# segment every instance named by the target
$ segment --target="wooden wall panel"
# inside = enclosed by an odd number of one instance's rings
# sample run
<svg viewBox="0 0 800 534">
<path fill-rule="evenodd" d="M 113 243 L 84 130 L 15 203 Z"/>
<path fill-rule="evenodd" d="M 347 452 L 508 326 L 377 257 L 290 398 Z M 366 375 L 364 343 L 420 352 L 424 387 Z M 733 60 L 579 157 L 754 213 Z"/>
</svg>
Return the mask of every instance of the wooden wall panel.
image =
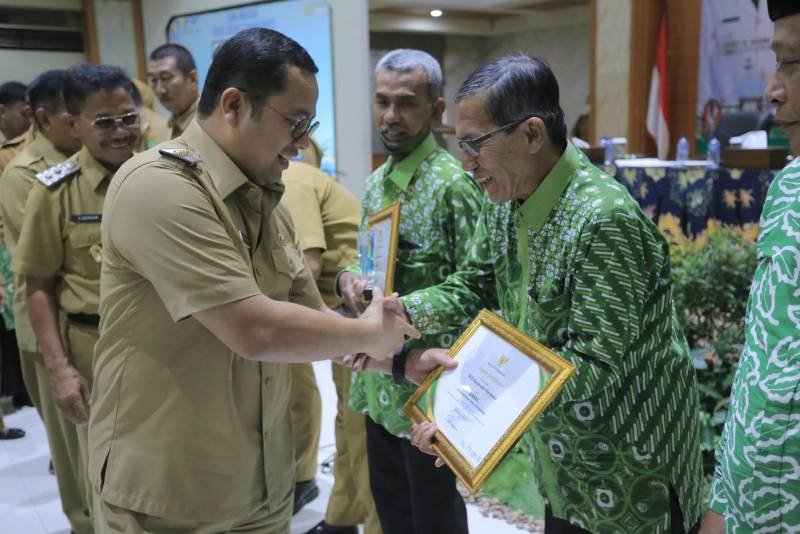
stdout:
<svg viewBox="0 0 800 534">
<path fill-rule="evenodd" d="M 696 111 L 699 57 L 701 2 L 694 0 L 639 0 L 632 3 L 632 24 L 630 68 L 628 139 L 630 152 L 652 156 L 656 153 L 655 143 L 646 130 L 646 122 L 650 83 L 656 51 L 658 26 L 662 10 L 666 9 L 668 30 L 667 61 L 668 66 L 670 123 L 670 157 L 674 157 L 674 147 L 680 135 L 686 135 L 690 140 L 691 151 L 694 155 L 695 115 Z"/>
<path fill-rule="evenodd" d="M 597 104 L 596 83 L 597 77 L 596 73 L 597 35 L 597 28 L 598 24 L 597 17 L 597 0 L 590 0 L 590 7 L 589 38 L 589 139 L 585 140 L 593 144 L 598 144 L 597 133 Z"/>
<path fill-rule="evenodd" d="M 144 43 L 144 31 L 143 16 L 141 0 L 133 0 L 131 4 L 133 20 L 133 26 L 137 58 L 138 78 L 143 81 L 147 81 L 147 68 L 145 44 Z"/>
<path fill-rule="evenodd" d="M 696 113 L 698 84 L 701 17 L 701 2 L 697 0 L 668 0 L 667 5 L 669 30 L 668 34 L 670 90 L 670 132 L 673 150 L 680 135 L 684 135 L 689 139 L 690 153 L 695 156 L 694 140 L 696 127 Z"/>
<path fill-rule="evenodd" d="M 97 24 L 94 0 L 81 0 L 84 19 L 84 46 L 87 62 L 96 64 L 101 62 Z"/>
</svg>

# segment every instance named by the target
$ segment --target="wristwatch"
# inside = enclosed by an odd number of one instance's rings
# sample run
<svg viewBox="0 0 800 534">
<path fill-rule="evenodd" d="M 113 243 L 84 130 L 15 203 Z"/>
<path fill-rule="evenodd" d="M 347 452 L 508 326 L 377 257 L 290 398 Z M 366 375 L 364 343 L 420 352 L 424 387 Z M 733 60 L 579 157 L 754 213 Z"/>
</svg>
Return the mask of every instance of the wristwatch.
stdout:
<svg viewBox="0 0 800 534">
<path fill-rule="evenodd" d="M 399 385 L 405 383 L 405 368 L 406 360 L 409 349 L 404 345 L 394 353 L 392 364 L 392 374 L 394 382 Z"/>
</svg>

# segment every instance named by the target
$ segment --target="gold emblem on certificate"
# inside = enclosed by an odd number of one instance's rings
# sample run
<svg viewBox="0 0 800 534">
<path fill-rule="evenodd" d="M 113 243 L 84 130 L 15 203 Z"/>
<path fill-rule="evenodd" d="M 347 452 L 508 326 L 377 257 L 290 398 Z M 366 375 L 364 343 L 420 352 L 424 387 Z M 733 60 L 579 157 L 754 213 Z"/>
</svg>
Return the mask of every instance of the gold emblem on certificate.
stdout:
<svg viewBox="0 0 800 534">
<path fill-rule="evenodd" d="M 470 491 L 475 493 L 494 470 L 506 453 L 553 400 L 576 369 L 574 365 L 529 337 L 490 311 L 483 309 L 450 349 L 450 355 L 460 362 L 457 368 L 445 371 L 442 367 L 432 372 L 404 406 L 405 413 L 416 423 L 431 421 L 438 426 L 434 448 Z"/>
</svg>

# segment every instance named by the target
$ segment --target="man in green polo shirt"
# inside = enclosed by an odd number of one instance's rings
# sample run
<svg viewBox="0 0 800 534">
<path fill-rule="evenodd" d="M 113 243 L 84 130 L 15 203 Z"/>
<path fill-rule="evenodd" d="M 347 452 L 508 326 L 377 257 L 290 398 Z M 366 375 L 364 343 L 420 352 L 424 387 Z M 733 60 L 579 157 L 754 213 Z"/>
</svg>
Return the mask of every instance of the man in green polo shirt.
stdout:
<svg viewBox="0 0 800 534">
<path fill-rule="evenodd" d="M 362 208 L 362 227 L 369 215 L 395 202 L 401 203 L 399 248 L 393 288 L 402 294 L 439 283 L 456 270 L 467 254 L 473 221 L 478 216 L 482 202 L 480 191 L 464 173 L 457 160 L 437 145 L 431 132 L 431 124 L 440 118 L 444 108 L 441 71 L 438 62 L 426 53 L 414 50 L 394 50 L 382 58 L 377 66 L 373 113 L 380 137 L 391 157 L 367 179 Z M 409 444 L 410 422 L 401 410 L 416 387 L 408 382 L 395 383 L 391 376 L 363 371 L 355 376 L 350 395 L 350 409 L 366 413 L 367 452 L 371 489 L 384 534 L 408 534 L 434 532 L 443 534 L 467 532 L 465 505 L 456 488 L 453 474 L 445 470 L 436 470 L 430 460 Z M 339 287 L 346 304 L 358 309 L 359 276 L 351 271 L 340 276 Z M 433 336 L 408 343 L 407 348 L 450 345 L 463 325 L 458 324 Z"/>
<path fill-rule="evenodd" d="M 534 475 L 546 501 L 545 528 L 546 533 L 625 532 L 670 533 L 694 531 L 700 517 L 703 485 L 699 445 L 697 388 L 690 353 L 673 307 L 668 243 L 620 183 L 591 164 L 567 139 L 556 78 L 545 62 L 519 53 L 483 65 L 469 76 L 457 93 L 457 130 L 462 163 L 491 199 L 474 223 L 473 245 L 464 268 L 439 285 L 404 297 L 405 310 L 423 334 L 442 332 L 474 315 L 481 307 L 498 308 L 505 319 L 575 365 L 578 371 L 530 430 Z M 428 452 L 435 427 L 431 424 L 415 426 L 412 442 Z"/>
</svg>

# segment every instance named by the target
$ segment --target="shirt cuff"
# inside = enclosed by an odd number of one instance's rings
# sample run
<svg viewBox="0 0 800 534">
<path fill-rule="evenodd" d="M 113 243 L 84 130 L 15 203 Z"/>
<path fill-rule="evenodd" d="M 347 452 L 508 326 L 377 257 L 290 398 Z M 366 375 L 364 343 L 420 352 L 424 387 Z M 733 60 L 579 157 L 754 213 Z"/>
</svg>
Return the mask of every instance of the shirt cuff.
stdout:
<svg viewBox="0 0 800 534">
<path fill-rule="evenodd" d="M 419 296 L 415 294 L 399 297 L 404 306 L 406 313 L 410 319 L 412 325 L 420 331 L 423 335 L 438 333 L 441 328 L 436 319 L 438 316 L 432 306 Z"/>
<path fill-rule="evenodd" d="M 342 299 L 343 297 L 340 291 L 339 279 L 343 273 L 348 272 L 359 273 L 360 269 L 357 264 L 353 264 L 344 269 L 338 273 L 337 273 L 336 277 L 334 281 L 334 294 L 338 299 Z"/>
</svg>

